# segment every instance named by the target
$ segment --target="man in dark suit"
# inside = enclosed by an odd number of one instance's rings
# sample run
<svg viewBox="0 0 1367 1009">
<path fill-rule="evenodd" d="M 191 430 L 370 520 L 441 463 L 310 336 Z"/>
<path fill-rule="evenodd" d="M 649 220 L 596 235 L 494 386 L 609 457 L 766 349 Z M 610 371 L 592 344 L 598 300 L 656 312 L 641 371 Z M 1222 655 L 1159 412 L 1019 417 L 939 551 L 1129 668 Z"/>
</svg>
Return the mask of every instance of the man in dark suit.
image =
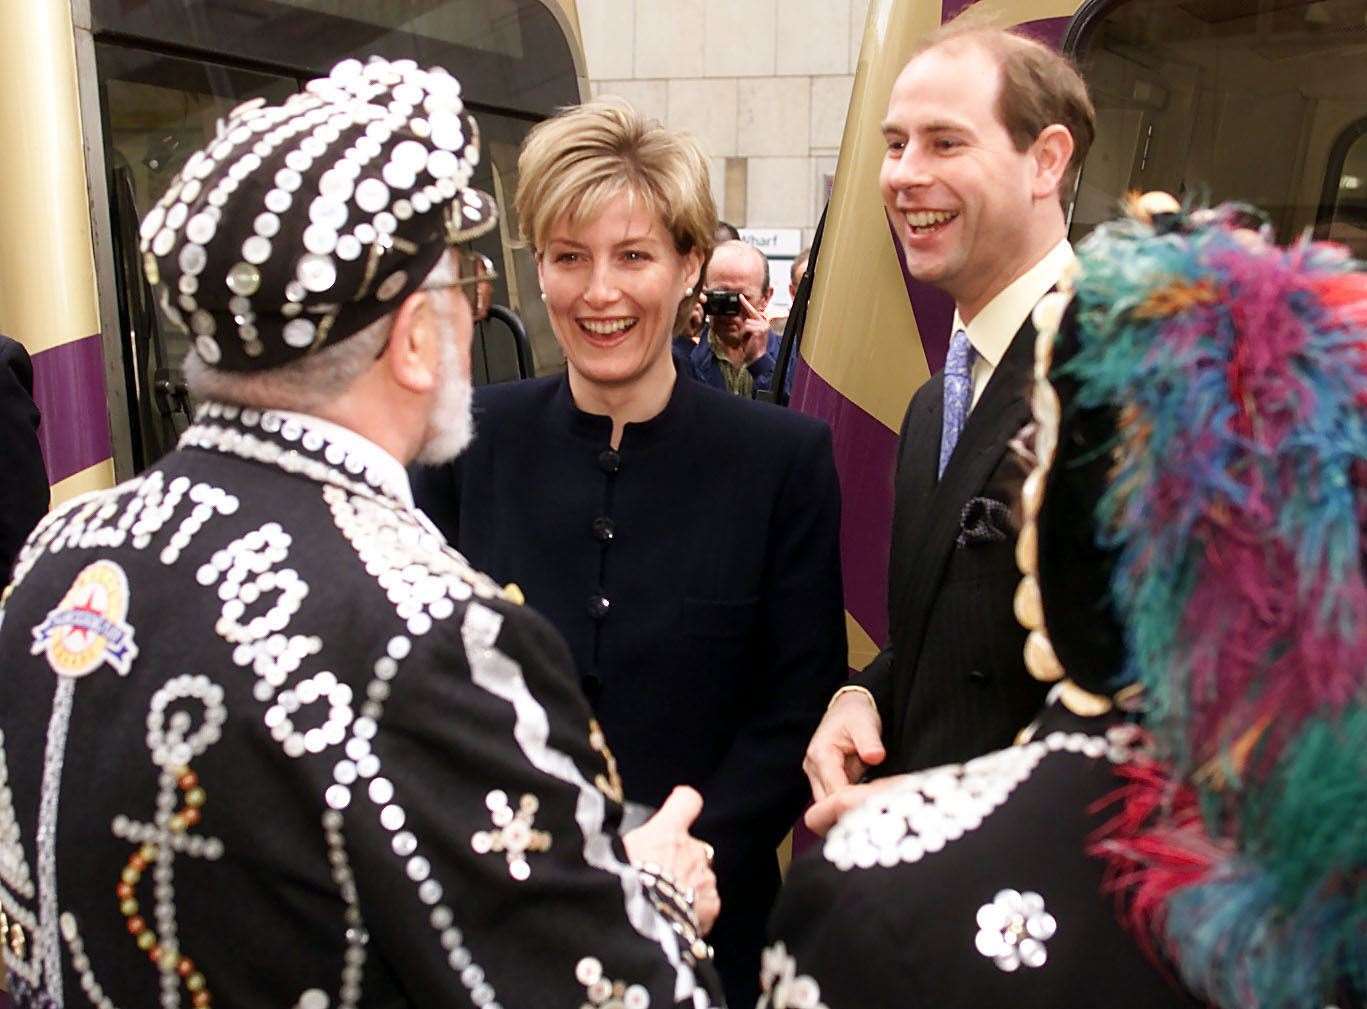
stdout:
<svg viewBox="0 0 1367 1009">
<path fill-rule="evenodd" d="M 910 274 L 951 294 L 956 304 L 954 331 L 944 372 L 931 378 L 913 397 L 905 418 L 899 448 L 889 585 L 890 643 L 876 659 L 836 694 L 808 749 L 804 766 L 817 799 L 857 781 L 872 767 L 880 776 L 964 760 L 1008 744 L 1041 706 L 1046 688 L 1028 677 L 1023 660 L 1024 633 L 1013 618 L 1016 530 L 1012 509 L 1025 473 L 1007 445 L 1029 416 L 1027 390 L 1035 332 L 1029 318 L 1035 303 L 1054 286 L 1072 261 L 1064 210 L 1093 135 L 1093 112 L 1084 84 L 1067 61 L 1046 47 L 1017 33 L 950 24 L 931 35 L 913 55 L 894 85 L 883 130 L 888 150 L 880 175 L 881 190 Z"/>
<path fill-rule="evenodd" d="M 49 484 L 37 435 L 40 418 L 39 411 L 33 399 L 33 371 L 31 361 L 23 345 L 0 334 L 0 443 L 3 447 L 6 473 L 0 484 L 0 590 L 7 583 L 13 563 L 23 542 L 46 511 L 49 503 Z"/>
</svg>

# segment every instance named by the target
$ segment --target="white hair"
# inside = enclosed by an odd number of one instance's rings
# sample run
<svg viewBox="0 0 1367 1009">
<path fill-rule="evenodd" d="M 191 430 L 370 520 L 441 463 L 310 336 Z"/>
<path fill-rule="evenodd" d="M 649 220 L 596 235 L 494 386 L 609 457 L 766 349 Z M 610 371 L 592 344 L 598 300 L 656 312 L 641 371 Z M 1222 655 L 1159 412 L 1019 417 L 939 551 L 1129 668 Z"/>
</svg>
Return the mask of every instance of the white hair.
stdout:
<svg viewBox="0 0 1367 1009">
<path fill-rule="evenodd" d="M 460 455 L 472 439 L 474 432 L 472 409 L 473 386 L 470 376 L 460 376 L 459 359 L 455 339 L 441 341 L 440 371 L 438 377 L 438 391 L 416 461 L 424 465 L 435 466 L 445 464 Z"/>
<path fill-rule="evenodd" d="M 184 375 L 192 397 L 197 401 L 211 400 L 261 409 L 277 409 L 314 414 L 344 394 L 382 355 L 390 335 L 394 313 L 390 313 L 335 345 L 277 367 L 257 372 L 236 372 L 209 366 L 192 347 L 184 361 Z M 447 252 L 439 260 L 417 290 L 446 286 L 458 279 L 454 257 Z"/>
</svg>

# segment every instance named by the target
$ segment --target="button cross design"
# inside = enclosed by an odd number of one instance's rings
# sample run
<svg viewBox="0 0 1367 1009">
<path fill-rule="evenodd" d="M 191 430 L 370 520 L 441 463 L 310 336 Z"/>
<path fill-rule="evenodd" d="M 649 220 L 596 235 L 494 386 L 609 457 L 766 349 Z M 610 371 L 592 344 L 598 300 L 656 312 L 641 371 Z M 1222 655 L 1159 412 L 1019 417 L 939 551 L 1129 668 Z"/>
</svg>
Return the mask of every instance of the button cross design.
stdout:
<svg viewBox="0 0 1367 1009">
<path fill-rule="evenodd" d="M 222 840 L 189 832 L 200 821 L 206 795 L 189 763 L 219 740 L 226 715 L 222 689 L 203 676 L 184 676 L 171 679 L 153 695 L 147 719 L 147 740 L 154 762 L 161 770 L 154 822 L 141 822 L 119 814 L 112 825 L 113 834 L 139 846 L 128 859 L 115 889 L 121 914 L 139 949 L 155 964 L 161 976 L 162 1005 L 172 1009 L 179 1006 L 182 984 L 194 1009 L 205 1009 L 213 1003 L 206 979 L 179 947 L 174 899 L 174 862 L 177 854 L 216 860 L 224 854 Z M 148 867 L 152 867 L 155 898 L 153 924 L 146 921 L 137 897 L 137 887 Z M 166 715 L 169 704 L 185 700 L 199 701 L 203 708 L 203 718 L 197 728 L 190 713 L 182 708 Z M 176 809 L 178 792 L 182 806 Z"/>
</svg>

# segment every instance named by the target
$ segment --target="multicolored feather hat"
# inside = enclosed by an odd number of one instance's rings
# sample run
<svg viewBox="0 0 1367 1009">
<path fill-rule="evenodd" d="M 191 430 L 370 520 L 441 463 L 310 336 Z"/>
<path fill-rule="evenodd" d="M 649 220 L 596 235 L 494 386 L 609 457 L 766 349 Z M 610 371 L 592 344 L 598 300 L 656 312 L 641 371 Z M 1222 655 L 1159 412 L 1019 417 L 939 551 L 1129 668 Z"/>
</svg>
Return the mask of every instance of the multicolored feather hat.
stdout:
<svg viewBox="0 0 1367 1009">
<path fill-rule="evenodd" d="M 1367 277 L 1340 247 L 1306 241 L 1278 248 L 1254 211 L 1236 205 L 1191 212 L 1149 195 L 1123 220 L 1099 227 L 1081 246 L 1071 289 L 1041 304 L 1034 407 L 1036 471 L 1026 483 L 1020 560 L 1028 575 L 1016 607 L 1034 632 L 1032 671 L 1065 682 L 1075 709 L 1103 710 L 1119 698 L 1140 711 L 1152 757 L 1126 766 L 1116 816 L 1095 844 L 1137 937 L 1174 965 L 1190 988 L 1222 1009 L 1321 1009 L 1367 1002 L 1367 448 Z"/>
</svg>

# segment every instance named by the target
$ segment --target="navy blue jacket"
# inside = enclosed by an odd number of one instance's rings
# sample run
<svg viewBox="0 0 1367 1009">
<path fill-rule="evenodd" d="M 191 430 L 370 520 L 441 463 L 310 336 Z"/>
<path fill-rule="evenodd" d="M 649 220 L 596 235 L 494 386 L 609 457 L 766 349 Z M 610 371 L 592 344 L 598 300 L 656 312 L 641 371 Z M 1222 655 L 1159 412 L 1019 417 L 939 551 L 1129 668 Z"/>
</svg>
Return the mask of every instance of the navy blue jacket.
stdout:
<svg viewBox="0 0 1367 1009">
<path fill-rule="evenodd" d="M 8 581 L 12 565 L 24 541 L 47 510 L 49 502 L 49 485 L 37 433 L 41 416 L 33 398 L 33 370 L 31 360 L 22 344 L 0 334 L 0 445 L 4 448 L 5 474 L 0 481 L 0 590 Z"/>
<path fill-rule="evenodd" d="M 696 380 L 717 389 L 726 391 L 725 379 L 712 351 L 708 337 L 707 327 L 704 326 L 699 340 L 688 355 L 687 373 Z M 768 347 L 764 355 L 747 367 L 755 381 L 756 390 L 765 390 L 770 388 L 782 335 L 770 331 Z M 677 338 L 674 345 L 679 346 Z"/>
<path fill-rule="evenodd" d="M 764 923 L 779 881 L 774 849 L 800 813 L 809 793 L 800 765 L 806 744 L 847 667 L 838 542 L 840 500 L 829 429 L 811 418 L 678 379 L 665 410 L 650 421 L 626 426 L 619 450 L 610 449 L 611 420 L 577 410 L 563 375 L 476 389 L 476 438 L 457 463 L 413 475 L 417 503 L 473 563 L 500 580 L 518 583 L 530 604 L 548 617 L 569 642 L 587 694 L 618 760 L 628 800 L 658 807 L 674 785 L 693 784 L 706 799 L 695 833 L 715 845 L 723 913 L 712 938 L 731 1005 L 754 1005 Z"/>
</svg>

